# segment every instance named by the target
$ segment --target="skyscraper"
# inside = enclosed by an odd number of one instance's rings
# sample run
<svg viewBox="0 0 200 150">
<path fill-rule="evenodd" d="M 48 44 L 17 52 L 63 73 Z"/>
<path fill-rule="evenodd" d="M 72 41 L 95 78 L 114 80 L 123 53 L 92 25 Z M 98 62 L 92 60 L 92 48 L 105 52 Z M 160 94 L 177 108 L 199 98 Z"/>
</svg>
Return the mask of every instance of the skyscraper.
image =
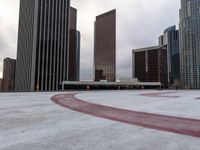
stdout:
<svg viewBox="0 0 200 150">
<path fill-rule="evenodd" d="M 96 81 L 105 80 L 110 81 L 112 82 L 116 80 L 116 10 L 113 10 L 106 13 L 100 15 L 96 17 L 95 26 L 94 45 L 94 80 Z"/>
<path fill-rule="evenodd" d="M 144 82 L 161 82 L 164 87 L 167 88 L 168 88 L 168 73 L 167 61 L 168 63 L 167 56 L 167 46 L 155 46 L 151 47 L 144 48 L 140 49 L 137 49 L 133 50 L 132 54 L 133 56 L 133 78 L 138 78 L 139 81 Z"/>
<path fill-rule="evenodd" d="M 77 9 L 73 7 L 70 7 L 70 31 L 72 29 L 76 30 L 77 28 Z"/>
<path fill-rule="evenodd" d="M 20 0 L 20 9 L 19 24 L 18 39 L 17 58 L 15 88 L 16 91 L 45 91 L 58 90 L 59 86 L 62 81 L 66 81 L 68 76 L 68 59 L 69 23 L 69 14 L 70 0 Z"/>
<path fill-rule="evenodd" d="M 179 41 L 179 32 L 180 31 L 176 30 L 176 26 L 171 26 L 164 30 L 164 34 L 159 38 L 159 46 L 167 46 L 167 50 L 168 66 L 168 79 L 169 85 L 173 86 L 177 85 L 180 81 L 180 64 Z"/>
<path fill-rule="evenodd" d="M 0 93 L 2 90 L 2 81 L 3 81 L 0 77 Z"/>
<path fill-rule="evenodd" d="M 179 26 L 180 34 L 180 58 L 181 78 L 182 86 L 185 88 L 191 88 L 195 89 L 200 88 L 200 0 L 181 0 L 181 5 L 180 14 L 179 18 L 180 18 Z"/>
<path fill-rule="evenodd" d="M 81 32 L 77 31 L 77 10 L 75 8 L 71 7 L 70 8 L 70 29 L 69 46 L 69 67 L 68 80 L 71 81 L 79 81 L 80 79 L 80 33 Z"/>
<path fill-rule="evenodd" d="M 15 76 L 16 60 L 14 59 L 6 58 L 4 59 L 3 72 L 3 79 L 2 86 L 2 90 L 7 92 L 14 91 L 15 80 Z"/>
</svg>

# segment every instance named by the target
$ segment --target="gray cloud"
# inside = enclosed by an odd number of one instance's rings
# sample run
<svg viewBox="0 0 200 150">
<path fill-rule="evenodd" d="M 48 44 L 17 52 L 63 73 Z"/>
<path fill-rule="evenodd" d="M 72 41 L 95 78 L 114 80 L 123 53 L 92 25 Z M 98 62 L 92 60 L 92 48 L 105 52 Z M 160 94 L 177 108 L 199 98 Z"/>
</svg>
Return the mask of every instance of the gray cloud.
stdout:
<svg viewBox="0 0 200 150">
<path fill-rule="evenodd" d="M 131 50 L 137 48 L 146 46 L 157 45 L 157 38 L 163 31 L 167 27 L 178 23 L 178 14 L 180 5 L 180 1 L 170 0 L 125 0 L 121 1 L 117 0 L 86 0 L 82 1 L 78 0 L 72 0 L 71 4 L 78 9 L 78 28 L 81 33 L 81 80 L 87 80 L 92 79 L 93 67 L 93 36 L 95 16 L 115 8 L 117 9 L 117 78 L 127 77 L 131 77 L 132 67 L 132 61 Z M 19 0 L 5 0 L 0 2 L 0 73 L 2 70 L 1 63 L 4 57 L 16 57 L 16 51 L 18 15 L 18 10 Z"/>
</svg>

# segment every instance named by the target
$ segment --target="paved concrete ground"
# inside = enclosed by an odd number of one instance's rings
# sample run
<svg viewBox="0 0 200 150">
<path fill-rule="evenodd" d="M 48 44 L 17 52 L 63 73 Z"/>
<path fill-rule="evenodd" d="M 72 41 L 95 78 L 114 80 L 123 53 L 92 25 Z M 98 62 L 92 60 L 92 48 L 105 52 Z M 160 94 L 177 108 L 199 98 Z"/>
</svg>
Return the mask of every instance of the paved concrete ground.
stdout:
<svg viewBox="0 0 200 150">
<path fill-rule="evenodd" d="M 89 102 L 76 98 L 76 94 L 72 93 L 67 93 L 69 94 L 60 94 L 53 97 L 52 100 L 57 104 L 68 109 L 69 109 L 86 114 L 92 115 L 93 116 L 107 119 L 120 122 L 142 127 L 147 128 L 170 132 L 197 137 L 200 138 L 200 120 L 188 118 L 178 117 L 153 113 L 142 112 L 129 109 L 122 109 L 118 107 L 114 107 L 110 106 L 102 105 L 95 103 Z M 159 94 L 156 93 L 154 94 L 157 98 L 159 95 L 159 97 L 163 95 L 163 93 L 159 93 Z M 150 95 L 152 96 L 153 94 L 145 94 L 146 97 L 146 95 Z M 178 97 L 176 96 L 172 96 L 176 98 Z"/>
<path fill-rule="evenodd" d="M 0 94 L 0 150 L 42 150 L 46 149 L 51 150 L 120 150 L 185 150 L 199 150 L 200 144 L 200 139 L 190 136 L 183 135 L 151 129 L 144 128 L 115 121 L 99 118 L 74 111 L 64 108 L 52 102 L 51 97 L 59 93 L 16 93 L 12 94 Z M 200 97 L 200 91 L 183 91 L 172 93 L 170 90 L 166 97 L 150 96 L 152 97 L 142 95 L 140 94 L 151 93 L 156 93 L 160 91 L 108 91 L 105 92 L 101 91 L 99 92 L 90 92 L 77 95 L 78 98 L 94 103 L 120 108 L 133 110 L 167 115 L 179 117 L 185 117 L 193 119 L 200 119 L 200 100 L 195 98 Z M 175 98 L 169 98 L 169 95 L 177 97 Z"/>
</svg>

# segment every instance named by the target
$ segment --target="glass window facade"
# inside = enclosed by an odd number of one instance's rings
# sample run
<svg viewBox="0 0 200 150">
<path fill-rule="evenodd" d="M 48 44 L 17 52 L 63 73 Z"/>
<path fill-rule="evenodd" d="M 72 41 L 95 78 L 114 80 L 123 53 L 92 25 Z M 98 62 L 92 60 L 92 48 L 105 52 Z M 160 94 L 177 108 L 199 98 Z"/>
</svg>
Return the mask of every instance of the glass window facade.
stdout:
<svg viewBox="0 0 200 150">
<path fill-rule="evenodd" d="M 106 13 L 98 16 L 96 17 L 95 28 L 95 33 L 94 52 L 94 79 L 95 81 L 106 80 L 112 82 L 114 82 L 116 79 L 116 10 L 112 10 L 112 11 Z"/>
<path fill-rule="evenodd" d="M 181 6 L 179 18 L 180 18 L 179 26 L 180 34 L 179 32 L 180 40 L 180 63 L 181 77 L 182 87 L 184 88 L 199 89 L 200 87 L 200 15 L 199 10 L 200 4 L 200 0 L 181 0 Z"/>
<path fill-rule="evenodd" d="M 15 91 L 50 91 L 59 90 L 60 83 L 67 80 L 68 76 L 68 47 L 69 25 L 69 11 L 70 1 L 68 0 L 20 0 L 20 10 L 19 23 L 18 38 L 17 59 L 15 83 Z"/>
</svg>

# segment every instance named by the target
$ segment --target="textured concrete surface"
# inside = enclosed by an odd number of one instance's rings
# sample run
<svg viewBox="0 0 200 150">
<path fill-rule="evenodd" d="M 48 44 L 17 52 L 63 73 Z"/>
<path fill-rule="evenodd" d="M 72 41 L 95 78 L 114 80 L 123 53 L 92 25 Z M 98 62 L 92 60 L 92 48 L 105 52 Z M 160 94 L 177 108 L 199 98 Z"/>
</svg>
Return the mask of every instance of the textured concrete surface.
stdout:
<svg viewBox="0 0 200 150">
<path fill-rule="evenodd" d="M 181 91 L 183 90 L 177 91 L 143 91 L 139 90 L 141 91 L 123 91 L 119 92 L 115 91 L 111 92 L 108 91 L 102 92 L 82 93 L 75 96 L 78 98 L 86 101 L 113 107 L 131 110 L 143 112 L 159 114 L 172 116 L 196 119 L 200 119 L 200 101 L 195 98 L 200 97 L 200 91 Z"/>
<path fill-rule="evenodd" d="M 66 94 L 60 94 L 52 97 L 52 101 L 61 106 L 72 110 L 97 117 L 103 118 L 111 120 L 129 124 L 146 128 L 154 129 L 162 131 L 170 132 L 175 133 L 192 136 L 200 138 L 200 120 L 188 118 L 172 117 L 172 116 L 156 114 L 151 113 L 139 112 L 138 111 L 122 109 L 114 107 L 92 103 L 76 98 L 74 93 L 70 93 Z M 155 95 L 156 97 L 161 95 L 155 94 Z"/>
<path fill-rule="evenodd" d="M 0 150 L 42 150 L 46 149 L 51 150 L 120 150 L 145 150 L 149 149 L 158 150 L 199 150 L 200 144 L 200 139 L 194 137 L 144 128 L 113 121 L 92 116 L 81 113 L 64 108 L 52 102 L 51 97 L 60 93 L 14 93 L 12 94 L 0 93 Z M 139 95 L 146 93 L 159 92 L 157 91 L 123 91 L 121 92 L 115 91 L 97 92 L 90 92 L 77 95 L 80 98 L 95 103 L 120 108 L 141 110 L 144 112 L 150 112 L 169 115 L 192 118 L 193 119 L 200 119 L 200 101 L 195 98 L 200 97 L 200 91 L 194 91 L 189 94 L 185 91 L 182 91 L 178 94 L 179 98 L 170 98 L 150 97 Z M 177 96 L 177 93 L 173 93 L 169 95 Z"/>
</svg>

